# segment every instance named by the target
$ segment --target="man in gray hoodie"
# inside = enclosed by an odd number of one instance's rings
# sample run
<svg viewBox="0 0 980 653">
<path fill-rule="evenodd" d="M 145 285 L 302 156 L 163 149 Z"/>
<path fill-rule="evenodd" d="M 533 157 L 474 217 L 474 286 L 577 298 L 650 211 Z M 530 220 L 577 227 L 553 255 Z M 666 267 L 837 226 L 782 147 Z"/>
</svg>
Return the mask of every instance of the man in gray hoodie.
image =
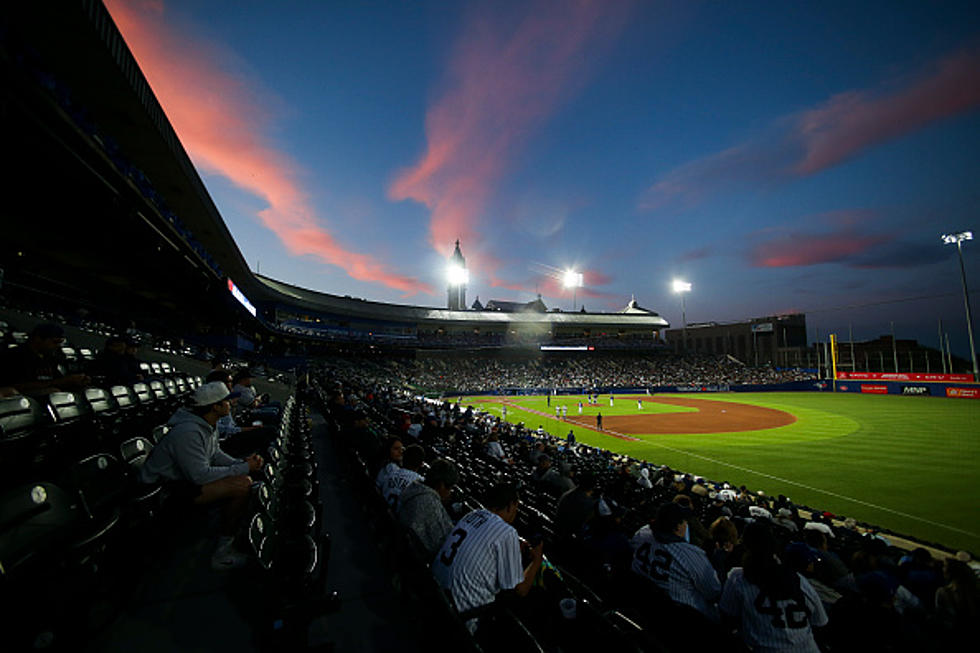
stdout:
<svg viewBox="0 0 980 653">
<path fill-rule="evenodd" d="M 263 462 L 261 456 L 254 454 L 243 460 L 234 458 L 223 452 L 218 445 L 217 422 L 231 410 L 230 400 L 235 397 L 220 380 L 203 385 L 194 392 L 189 406 L 178 409 L 168 422 L 170 430 L 152 451 L 140 471 L 140 480 L 145 483 L 169 482 L 174 488 L 173 496 L 184 497 L 196 504 L 206 504 L 221 501 L 222 519 L 218 547 L 212 559 L 212 566 L 217 569 L 230 569 L 244 565 L 246 557 L 232 549 L 232 541 L 247 508 L 251 481 L 248 474 L 261 469 Z"/>
</svg>

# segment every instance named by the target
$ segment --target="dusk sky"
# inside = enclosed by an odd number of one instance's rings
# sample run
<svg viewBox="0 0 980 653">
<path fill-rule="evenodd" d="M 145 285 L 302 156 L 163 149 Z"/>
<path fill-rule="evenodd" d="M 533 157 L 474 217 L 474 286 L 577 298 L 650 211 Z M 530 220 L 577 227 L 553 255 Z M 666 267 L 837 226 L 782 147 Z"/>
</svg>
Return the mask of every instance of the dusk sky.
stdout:
<svg viewBox="0 0 980 653">
<path fill-rule="evenodd" d="M 275 2 L 207 0 L 111 0 L 107 5 L 253 271 L 319 291 L 398 303 L 446 306 L 446 261 L 458 237 L 472 276 L 466 298 L 530 300 L 540 291 L 547 305 L 571 310 L 573 298 L 554 277 L 567 266 L 585 273 L 576 299 L 590 311 L 621 310 L 631 297 L 681 326 L 680 299 L 669 290 L 672 277 L 694 284 L 686 300 L 688 322 L 735 320 L 792 311 L 806 311 L 811 338 L 835 330 L 845 339 L 851 322 L 856 340 L 886 335 L 893 320 L 897 335 L 938 347 L 937 318 L 943 318 L 955 354 L 969 354 L 956 248 L 941 245 L 940 233 L 980 227 L 980 11 L 976 2 L 637 2 L 568 0 L 507 2 Z M 963 245 L 969 283 L 980 291 L 980 240 Z"/>
</svg>

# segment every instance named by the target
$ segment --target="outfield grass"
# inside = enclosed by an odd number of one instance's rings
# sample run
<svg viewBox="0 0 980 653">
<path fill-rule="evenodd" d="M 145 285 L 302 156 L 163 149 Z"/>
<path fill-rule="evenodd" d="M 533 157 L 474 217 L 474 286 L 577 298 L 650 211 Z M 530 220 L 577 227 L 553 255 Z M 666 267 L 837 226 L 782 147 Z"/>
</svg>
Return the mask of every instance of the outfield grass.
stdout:
<svg viewBox="0 0 980 653">
<path fill-rule="evenodd" d="M 668 395 L 707 400 L 731 401 L 788 411 L 798 418 L 792 425 L 757 431 L 710 434 L 631 434 L 640 441 L 626 441 L 553 419 L 555 402 L 569 404 L 568 417 L 577 417 L 577 397 L 552 397 L 552 406 L 547 406 L 545 397 L 508 397 L 508 421 L 523 422 L 532 429 L 541 424 L 548 432 L 563 437 L 571 427 L 580 441 L 709 478 L 775 494 L 785 494 L 795 501 L 951 547 L 980 553 L 980 454 L 980 401 L 941 398 L 793 392 L 789 393 Z M 600 407 L 585 407 L 583 415 L 593 424 L 596 411 L 605 416 L 660 412 L 678 412 L 692 409 L 649 404 L 637 412 L 635 396 L 623 395 L 611 409 L 606 395 Z M 493 398 L 465 398 L 466 403 L 500 414 L 500 405 Z"/>
</svg>

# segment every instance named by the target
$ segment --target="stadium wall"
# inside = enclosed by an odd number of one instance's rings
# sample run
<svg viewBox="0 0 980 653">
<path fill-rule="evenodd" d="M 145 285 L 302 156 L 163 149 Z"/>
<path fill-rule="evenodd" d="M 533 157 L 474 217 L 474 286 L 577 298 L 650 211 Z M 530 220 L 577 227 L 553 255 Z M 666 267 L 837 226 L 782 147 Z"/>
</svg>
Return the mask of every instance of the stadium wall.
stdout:
<svg viewBox="0 0 980 653">
<path fill-rule="evenodd" d="M 644 387 L 556 388 L 502 388 L 494 390 L 440 393 L 445 397 L 480 395 L 499 396 L 541 395 L 552 393 L 561 396 L 586 394 L 597 390 L 600 394 L 627 395 L 677 393 L 682 394 L 732 392 L 740 393 L 767 392 L 834 392 L 833 382 L 825 380 L 807 380 L 775 384 L 727 385 L 723 384 Z M 922 382 L 918 383 L 882 381 L 837 381 L 837 392 L 872 394 L 886 394 L 910 396 L 927 396 L 957 398 L 980 399 L 980 386 L 959 384 Z"/>
</svg>

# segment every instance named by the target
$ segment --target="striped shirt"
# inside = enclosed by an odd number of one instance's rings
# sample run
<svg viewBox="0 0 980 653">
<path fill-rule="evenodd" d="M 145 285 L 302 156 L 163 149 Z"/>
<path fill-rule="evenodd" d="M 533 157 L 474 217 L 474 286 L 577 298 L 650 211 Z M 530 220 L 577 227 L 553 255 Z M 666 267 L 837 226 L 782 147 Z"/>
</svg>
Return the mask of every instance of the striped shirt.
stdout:
<svg viewBox="0 0 980 653">
<path fill-rule="evenodd" d="M 523 581 L 524 575 L 521 560 L 519 537 L 516 530 L 496 514 L 481 508 L 470 513 L 460 520 L 446 539 L 433 561 L 432 572 L 439 584 L 450 591 L 458 611 L 463 612 L 492 603 L 498 592 L 513 589 Z"/>
<path fill-rule="evenodd" d="M 402 491 L 412 483 L 423 478 L 421 475 L 414 471 L 398 467 L 390 471 L 384 478 L 380 489 L 384 499 L 388 504 L 392 510 L 396 510 L 398 506 L 398 498 Z"/>
<path fill-rule="evenodd" d="M 798 573 L 799 591 L 793 598 L 776 600 L 762 593 L 760 588 L 745 578 L 743 568 L 735 567 L 728 575 L 720 605 L 722 611 L 726 614 L 740 619 L 743 641 L 755 652 L 772 653 L 794 651 L 819 653 L 819 649 L 813 637 L 811 626 L 824 626 L 828 619 L 820 598 L 807 579 Z"/>
<path fill-rule="evenodd" d="M 721 594 L 721 585 L 715 571 L 703 550 L 672 534 L 657 533 L 656 537 L 648 524 L 637 531 L 630 542 L 634 552 L 632 571 L 649 579 L 664 591 L 673 601 L 693 607 L 715 622 L 720 621 L 715 603 Z"/>
</svg>

